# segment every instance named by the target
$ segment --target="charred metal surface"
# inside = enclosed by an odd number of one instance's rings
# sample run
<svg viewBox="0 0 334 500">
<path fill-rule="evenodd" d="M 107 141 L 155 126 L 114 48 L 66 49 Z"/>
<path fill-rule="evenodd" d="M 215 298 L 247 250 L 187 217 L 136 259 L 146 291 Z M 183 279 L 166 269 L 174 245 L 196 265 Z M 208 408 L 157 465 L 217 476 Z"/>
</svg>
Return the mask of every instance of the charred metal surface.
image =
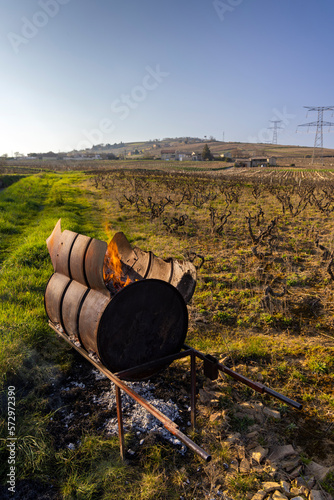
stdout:
<svg viewBox="0 0 334 500">
<path fill-rule="evenodd" d="M 147 279 L 129 285 L 116 294 L 107 306 L 101 318 L 96 337 L 97 352 L 102 362 L 114 372 L 128 369 L 132 367 L 170 355 L 180 350 L 185 339 L 188 325 L 188 314 L 183 298 L 173 286 L 163 281 Z M 140 378 L 150 376 L 150 372 L 142 373 Z"/>
<path fill-rule="evenodd" d="M 172 284 L 181 294 L 186 302 L 189 302 L 194 292 L 196 284 L 196 267 L 189 261 L 180 261 L 176 259 L 162 259 L 156 256 L 151 252 L 146 252 L 137 247 L 132 248 L 124 234 L 120 232 L 115 234 L 113 240 L 117 245 L 119 254 L 122 262 L 128 267 L 127 272 L 134 279 L 159 279 Z"/>
<path fill-rule="evenodd" d="M 218 377 L 218 371 L 219 373 L 218 366 L 218 360 L 213 356 L 209 354 L 206 354 L 204 358 L 204 375 L 212 380 L 216 380 Z"/>
</svg>

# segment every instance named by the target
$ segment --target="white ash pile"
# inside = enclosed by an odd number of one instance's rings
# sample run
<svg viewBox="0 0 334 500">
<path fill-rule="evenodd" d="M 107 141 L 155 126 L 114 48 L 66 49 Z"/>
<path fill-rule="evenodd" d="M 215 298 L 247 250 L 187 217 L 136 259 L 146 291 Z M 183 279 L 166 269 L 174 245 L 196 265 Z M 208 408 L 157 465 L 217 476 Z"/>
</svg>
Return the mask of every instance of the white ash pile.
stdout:
<svg viewBox="0 0 334 500">
<path fill-rule="evenodd" d="M 140 440 L 140 444 L 142 444 L 145 436 L 149 433 L 157 433 L 162 437 L 174 445 L 181 446 L 180 453 L 185 453 L 186 447 L 166 429 L 161 422 L 127 394 L 121 391 L 123 426 L 125 432 L 134 432 Z M 167 401 L 155 397 L 154 393 L 155 387 L 149 380 L 145 382 L 127 382 L 127 386 L 133 390 L 172 421 L 175 422 L 180 418 L 179 410 L 176 404 L 170 399 Z M 110 386 L 110 391 L 104 393 L 100 396 L 94 396 L 94 402 L 108 409 L 116 409 L 116 395 L 115 386 L 112 382 Z M 109 435 L 118 435 L 118 424 L 117 417 L 107 420 L 104 425 L 104 428 Z M 100 373 L 94 372 L 97 377 L 101 377 Z"/>
</svg>

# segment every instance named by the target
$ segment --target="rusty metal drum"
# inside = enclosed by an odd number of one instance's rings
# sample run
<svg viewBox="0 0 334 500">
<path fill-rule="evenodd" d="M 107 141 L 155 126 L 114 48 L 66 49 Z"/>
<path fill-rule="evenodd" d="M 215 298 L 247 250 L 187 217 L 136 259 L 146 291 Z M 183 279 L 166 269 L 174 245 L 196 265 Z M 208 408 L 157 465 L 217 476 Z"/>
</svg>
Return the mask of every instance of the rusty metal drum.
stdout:
<svg viewBox="0 0 334 500">
<path fill-rule="evenodd" d="M 104 274 L 105 258 L 108 246 L 105 242 L 66 230 L 62 232 L 59 220 L 53 232 L 47 240 L 48 247 L 55 272 L 48 282 L 45 293 L 45 309 L 50 321 L 72 338 L 78 339 L 87 352 L 95 353 L 106 367 L 113 372 L 126 371 L 176 353 L 181 349 L 185 340 L 188 326 L 188 314 L 186 303 L 192 296 L 196 281 L 196 272 L 192 263 L 168 259 L 160 259 L 151 252 L 146 252 L 136 247 L 132 248 L 123 233 L 116 233 L 112 241 L 116 246 L 120 261 L 126 272 L 130 284 L 123 282 L 122 287 L 107 287 Z M 136 371 L 136 380 L 150 376 L 169 363 L 154 363 L 155 368 L 148 371 L 144 368 Z"/>
<path fill-rule="evenodd" d="M 47 285 L 44 296 L 44 304 L 47 315 L 52 323 L 57 324 L 61 324 L 61 305 L 64 293 L 71 282 L 70 278 L 62 274 L 54 273 L 50 278 Z"/>
</svg>

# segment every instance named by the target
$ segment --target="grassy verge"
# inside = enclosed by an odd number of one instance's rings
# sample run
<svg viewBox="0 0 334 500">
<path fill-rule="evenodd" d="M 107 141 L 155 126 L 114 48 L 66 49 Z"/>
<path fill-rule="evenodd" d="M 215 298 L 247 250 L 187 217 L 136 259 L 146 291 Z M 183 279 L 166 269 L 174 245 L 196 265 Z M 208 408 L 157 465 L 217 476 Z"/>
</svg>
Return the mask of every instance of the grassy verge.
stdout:
<svg viewBox="0 0 334 500">
<path fill-rule="evenodd" d="M 0 372 L 3 381 L 4 375 L 18 371 L 28 350 L 41 343 L 47 344 L 49 336 L 45 324 L 45 316 L 42 298 L 46 283 L 52 271 L 45 241 L 59 217 L 65 226 L 75 231 L 87 231 L 92 234 L 101 235 L 94 226 L 94 210 L 82 194 L 78 185 L 82 179 L 82 175 L 70 175 L 61 177 L 56 174 L 42 174 L 37 176 L 27 177 L 12 185 L 0 194 L 0 261 L 1 297 L 0 322 L 1 327 L 0 348 Z"/>
</svg>

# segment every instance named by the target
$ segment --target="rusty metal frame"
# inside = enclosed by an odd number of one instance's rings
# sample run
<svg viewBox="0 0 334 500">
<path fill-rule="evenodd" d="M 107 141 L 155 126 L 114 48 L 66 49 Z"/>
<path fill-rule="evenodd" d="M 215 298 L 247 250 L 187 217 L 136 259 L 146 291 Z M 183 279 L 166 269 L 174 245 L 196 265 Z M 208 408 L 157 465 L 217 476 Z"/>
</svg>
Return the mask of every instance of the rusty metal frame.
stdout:
<svg viewBox="0 0 334 500">
<path fill-rule="evenodd" d="M 213 380 L 218 377 L 218 371 L 220 371 L 249 387 L 259 393 L 264 394 L 264 393 L 276 398 L 298 410 L 300 410 L 304 407 L 301 403 L 297 402 L 270 388 L 261 383 L 253 381 L 218 362 L 218 359 L 209 354 L 205 354 L 190 347 L 185 344 L 183 346 L 184 349 L 192 349 L 195 356 L 204 361 L 204 371 L 205 375 Z"/>
<path fill-rule="evenodd" d="M 154 368 L 154 366 L 162 366 L 169 363 L 174 360 L 190 356 L 191 364 L 191 427 L 194 431 L 196 422 L 196 351 L 188 347 L 183 351 L 174 354 L 132 369 L 115 374 L 111 372 L 100 362 L 98 362 L 91 358 L 85 349 L 77 345 L 64 333 L 59 330 L 50 320 L 48 325 L 62 338 L 96 368 L 114 383 L 116 391 L 116 398 L 120 452 L 121 457 L 123 460 L 125 455 L 124 442 L 124 432 L 122 416 L 121 395 L 121 389 L 142 406 L 162 423 L 167 430 L 176 437 L 194 452 L 207 462 L 211 461 L 211 455 L 204 450 L 183 433 L 179 429 L 177 424 L 176 424 L 127 385 L 120 377 L 135 373 L 135 371 L 144 368 Z"/>
<path fill-rule="evenodd" d="M 270 395 L 299 410 L 302 410 L 302 404 L 294 401 L 266 386 L 258 382 L 255 382 L 234 371 L 218 362 L 216 358 L 210 355 L 206 355 L 185 344 L 183 346 L 183 351 L 116 373 L 112 373 L 100 362 L 93 359 L 84 348 L 75 344 L 68 335 L 58 329 L 55 324 L 49 321 L 50 327 L 73 348 L 77 351 L 96 368 L 114 383 L 116 392 L 116 400 L 119 438 L 120 446 L 120 454 L 123 460 L 125 455 L 124 444 L 124 432 L 122 415 L 121 394 L 121 389 L 160 421 L 169 432 L 175 436 L 190 449 L 197 454 L 207 462 L 211 461 L 211 456 L 178 429 L 178 425 L 176 424 L 127 385 L 122 379 L 130 377 L 135 377 L 137 373 L 141 373 L 147 370 L 161 368 L 170 364 L 171 362 L 181 358 L 190 357 L 191 397 L 191 428 L 194 432 L 196 424 L 196 356 L 203 361 L 204 374 L 212 380 L 218 378 L 218 371 L 223 372 L 240 382 L 250 387 L 257 392 Z"/>
</svg>

